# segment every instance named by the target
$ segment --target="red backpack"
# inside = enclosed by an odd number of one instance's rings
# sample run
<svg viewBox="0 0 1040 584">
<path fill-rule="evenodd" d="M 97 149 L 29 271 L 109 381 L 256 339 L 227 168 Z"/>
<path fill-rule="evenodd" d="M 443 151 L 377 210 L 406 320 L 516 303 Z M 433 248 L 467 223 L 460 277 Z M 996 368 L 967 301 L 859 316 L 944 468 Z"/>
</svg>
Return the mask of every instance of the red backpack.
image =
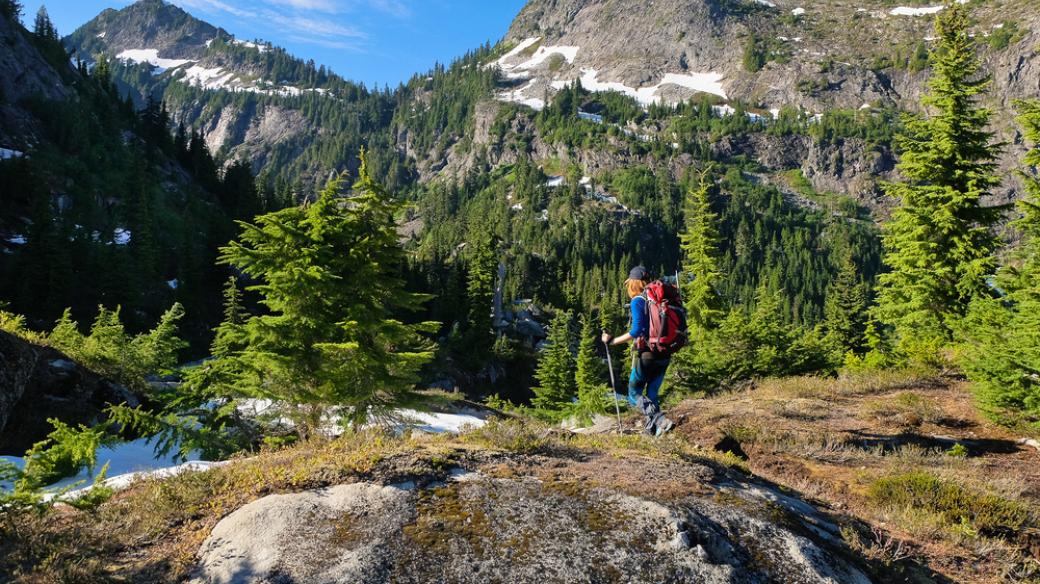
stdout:
<svg viewBox="0 0 1040 584">
<path fill-rule="evenodd" d="M 676 286 L 660 281 L 656 281 L 646 286 L 643 296 L 646 300 L 649 319 L 649 331 L 648 338 L 639 339 L 640 350 L 647 349 L 659 357 L 669 357 L 685 346 L 688 340 L 687 314 Z"/>
</svg>

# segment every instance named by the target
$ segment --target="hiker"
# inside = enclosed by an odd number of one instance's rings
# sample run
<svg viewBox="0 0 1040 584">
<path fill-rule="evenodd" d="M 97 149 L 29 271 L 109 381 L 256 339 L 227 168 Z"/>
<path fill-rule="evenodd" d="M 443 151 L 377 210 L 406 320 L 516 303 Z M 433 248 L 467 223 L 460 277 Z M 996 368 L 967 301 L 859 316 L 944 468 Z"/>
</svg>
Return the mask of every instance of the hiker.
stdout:
<svg viewBox="0 0 1040 584">
<path fill-rule="evenodd" d="M 607 345 L 619 345 L 634 340 L 633 364 L 629 383 L 628 400 L 631 405 L 641 411 L 645 417 L 645 430 L 647 434 L 661 435 L 669 431 L 673 426 L 673 422 L 665 417 L 661 411 L 659 400 L 659 393 L 670 359 L 670 352 L 663 354 L 652 350 L 649 344 L 651 323 L 645 291 L 651 280 L 648 272 L 644 266 L 638 266 L 630 271 L 629 277 L 625 282 L 630 299 L 631 317 L 632 324 L 629 333 L 613 338 L 608 332 L 603 332 L 602 341 Z M 685 324 L 681 327 L 685 334 Z"/>
</svg>

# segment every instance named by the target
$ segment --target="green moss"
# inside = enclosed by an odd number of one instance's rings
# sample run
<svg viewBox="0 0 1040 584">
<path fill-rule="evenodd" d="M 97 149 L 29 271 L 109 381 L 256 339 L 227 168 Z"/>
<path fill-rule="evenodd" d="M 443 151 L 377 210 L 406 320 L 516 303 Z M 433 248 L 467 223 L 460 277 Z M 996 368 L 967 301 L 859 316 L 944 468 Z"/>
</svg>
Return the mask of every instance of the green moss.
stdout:
<svg viewBox="0 0 1040 584">
<path fill-rule="evenodd" d="M 476 501 L 467 501 L 462 496 L 459 484 L 421 492 L 417 508 L 418 516 L 416 522 L 403 528 L 403 533 L 407 539 L 426 550 L 435 554 L 448 554 L 454 542 L 465 542 L 479 557 L 493 552 L 495 547 L 491 545 L 494 534 L 490 520 L 485 512 L 478 506 Z"/>
</svg>

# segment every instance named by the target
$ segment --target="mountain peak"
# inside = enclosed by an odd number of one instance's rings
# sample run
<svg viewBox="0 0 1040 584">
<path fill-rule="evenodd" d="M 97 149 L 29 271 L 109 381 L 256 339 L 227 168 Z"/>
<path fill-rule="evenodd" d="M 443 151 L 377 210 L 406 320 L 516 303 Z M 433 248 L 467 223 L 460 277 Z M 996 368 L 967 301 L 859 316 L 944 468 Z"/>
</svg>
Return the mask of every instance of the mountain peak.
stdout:
<svg viewBox="0 0 1040 584">
<path fill-rule="evenodd" d="M 160 0 L 141 0 L 120 10 L 106 10 L 78 29 L 67 38 L 67 43 L 77 47 L 81 55 L 88 56 L 103 54 L 116 55 L 125 50 L 154 50 L 163 58 L 197 59 L 202 57 L 209 41 L 219 36 L 230 37 L 227 32 L 192 16 L 177 6 Z"/>
</svg>

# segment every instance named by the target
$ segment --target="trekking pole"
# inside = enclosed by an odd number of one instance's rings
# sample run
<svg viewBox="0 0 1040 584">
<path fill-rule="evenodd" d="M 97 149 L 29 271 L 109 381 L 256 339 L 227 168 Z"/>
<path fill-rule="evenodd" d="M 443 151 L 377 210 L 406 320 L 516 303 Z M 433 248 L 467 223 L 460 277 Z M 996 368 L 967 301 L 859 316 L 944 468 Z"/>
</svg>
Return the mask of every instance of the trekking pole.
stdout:
<svg viewBox="0 0 1040 584">
<path fill-rule="evenodd" d="M 609 343 L 604 342 L 605 347 L 612 390 L 618 422 L 619 434 L 623 434 L 623 428 L 621 419 L 616 387 L 615 378 L 612 362 Z M 604 330 L 605 334 L 608 331 Z"/>
</svg>

